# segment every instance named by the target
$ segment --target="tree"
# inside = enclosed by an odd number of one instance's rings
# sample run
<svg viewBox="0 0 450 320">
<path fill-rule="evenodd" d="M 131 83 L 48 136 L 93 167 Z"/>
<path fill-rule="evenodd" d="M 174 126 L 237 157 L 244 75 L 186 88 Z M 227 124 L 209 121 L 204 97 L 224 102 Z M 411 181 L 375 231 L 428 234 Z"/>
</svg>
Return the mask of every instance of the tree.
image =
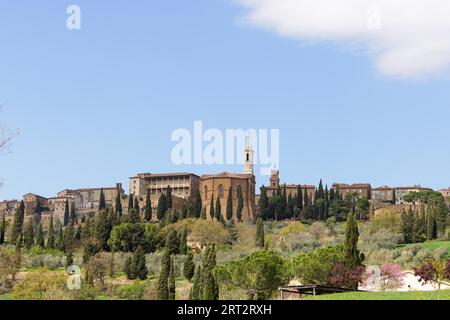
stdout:
<svg viewBox="0 0 450 320">
<path fill-rule="evenodd" d="M 259 214 L 263 219 L 267 220 L 271 218 L 273 218 L 269 216 L 269 199 L 267 195 L 267 188 L 263 186 L 261 188 L 261 194 L 260 199 L 258 203 Z"/>
<path fill-rule="evenodd" d="M 195 268 L 195 264 L 193 260 L 194 256 L 192 250 L 189 250 L 187 258 L 184 263 L 183 272 L 184 277 L 188 280 L 191 281 L 194 276 Z"/>
<path fill-rule="evenodd" d="M 256 246 L 260 248 L 264 248 L 265 244 L 265 239 L 264 224 L 262 219 L 260 218 L 257 219 L 256 228 Z"/>
<path fill-rule="evenodd" d="M 38 201 L 34 210 L 35 222 L 35 224 L 40 224 L 41 218 L 42 213 L 43 209 L 40 202 Z"/>
<path fill-rule="evenodd" d="M 401 218 L 402 220 L 402 225 L 401 230 L 404 237 L 404 242 L 407 243 L 413 243 L 415 238 L 414 225 L 415 227 L 415 215 L 411 207 L 410 207 L 408 211 L 409 212 L 403 211 Z"/>
<path fill-rule="evenodd" d="M 238 222 L 242 222 L 242 213 L 244 206 L 244 201 L 242 192 L 242 188 L 240 187 L 238 187 L 238 203 L 236 215 L 237 216 L 237 220 Z"/>
<path fill-rule="evenodd" d="M 381 289 L 382 291 L 391 290 L 396 290 L 402 286 L 403 284 L 403 280 L 401 267 L 398 265 L 390 263 L 386 263 L 382 265 L 380 269 L 381 273 Z"/>
<path fill-rule="evenodd" d="M 420 282 L 424 284 L 431 283 L 437 285 L 439 291 L 442 284 L 446 281 L 450 280 L 450 260 L 447 260 L 447 262 L 434 259 L 428 260 L 422 265 L 418 268 L 414 269 L 415 276 L 420 278 Z"/>
<path fill-rule="evenodd" d="M 206 207 L 203 207 L 201 211 L 200 218 L 200 219 L 205 220 L 206 220 Z"/>
<path fill-rule="evenodd" d="M 12 228 L 10 241 L 12 244 L 16 244 L 22 233 L 22 229 L 21 216 L 20 209 L 16 209 L 15 211 Z"/>
<path fill-rule="evenodd" d="M 131 223 L 135 224 L 136 223 L 140 223 L 140 214 L 138 210 L 135 206 L 130 212 L 129 214 L 129 218 L 128 222 Z"/>
<path fill-rule="evenodd" d="M 216 266 L 216 251 L 215 246 L 216 245 L 212 244 L 209 250 L 206 250 L 204 259 L 205 261 L 203 269 L 202 290 L 202 300 L 219 300 L 219 290 L 217 282 L 215 277 L 213 271 Z"/>
<path fill-rule="evenodd" d="M 168 208 L 167 206 L 166 197 L 164 193 L 161 193 L 159 199 L 157 209 L 157 217 L 160 222 L 164 218 Z"/>
<path fill-rule="evenodd" d="M 226 263 L 215 268 L 215 274 L 221 286 L 226 286 L 231 290 L 236 287 L 242 290 L 246 293 L 249 300 L 259 300 L 270 299 L 280 286 L 287 284 L 289 281 L 289 264 L 277 253 L 271 250 L 263 250 L 261 251 L 256 251 L 246 258 L 239 260 L 226 262 Z"/>
<path fill-rule="evenodd" d="M 169 293 L 168 280 L 170 275 L 171 261 L 171 256 L 169 251 L 165 250 L 162 257 L 161 262 L 161 267 L 157 283 L 157 296 L 158 300 L 168 300 L 169 298 Z"/>
<path fill-rule="evenodd" d="M 175 274 L 174 270 L 174 266 L 173 257 L 171 257 L 170 262 L 170 269 L 168 281 L 168 285 L 169 299 L 167 300 L 175 300 L 176 292 Z"/>
<path fill-rule="evenodd" d="M 301 212 L 303 209 L 303 193 L 301 185 L 298 185 L 297 190 L 297 195 L 296 199 L 297 201 L 296 206 Z"/>
<path fill-rule="evenodd" d="M 179 219 L 180 221 L 186 219 L 188 215 L 188 209 L 186 205 L 187 204 L 183 204 L 181 210 L 180 209 Z"/>
<path fill-rule="evenodd" d="M 186 254 L 188 249 L 187 244 L 187 229 L 186 227 L 181 230 L 179 244 L 180 242 L 179 249 L 179 253 L 183 255 L 185 255 Z"/>
<path fill-rule="evenodd" d="M 52 249 L 56 248 L 55 247 L 55 243 L 54 228 L 53 213 L 51 213 L 50 218 L 49 226 L 48 231 L 47 248 Z"/>
<path fill-rule="evenodd" d="M 447 226 L 448 211 L 449 209 L 447 205 L 443 199 L 436 205 L 436 215 L 435 213 L 436 219 L 436 228 L 437 236 L 442 239 L 444 239 Z"/>
<path fill-rule="evenodd" d="M 215 216 L 214 207 L 214 196 L 212 193 L 211 197 L 210 206 L 210 214 L 211 220 L 214 220 Z"/>
<path fill-rule="evenodd" d="M 132 212 L 131 211 L 134 207 L 134 203 L 133 194 L 129 194 L 128 201 L 128 213 Z"/>
<path fill-rule="evenodd" d="M 67 226 L 69 222 L 69 203 L 67 198 L 65 204 L 64 216 L 63 220 L 64 226 Z"/>
<path fill-rule="evenodd" d="M 59 224 L 59 228 L 56 240 L 56 248 L 61 251 L 64 251 L 63 231 L 62 224 Z"/>
<path fill-rule="evenodd" d="M 427 213 L 427 239 L 430 240 L 436 239 L 436 221 L 434 213 L 434 209 L 433 211 L 432 208 L 428 208 Z"/>
<path fill-rule="evenodd" d="M 200 265 L 196 267 L 194 276 L 193 281 L 193 285 L 190 292 L 190 296 L 189 299 L 192 300 L 201 300 L 202 296 L 202 269 Z"/>
<path fill-rule="evenodd" d="M 342 288 L 348 288 L 353 289 L 358 286 L 361 281 L 362 281 L 362 277 L 365 271 L 365 266 L 348 266 L 342 263 L 338 263 L 333 265 L 331 275 L 328 281 L 331 286 Z"/>
<path fill-rule="evenodd" d="M 146 201 L 144 215 L 145 221 L 150 222 L 152 219 L 152 206 L 151 199 L 150 190 L 147 190 Z"/>
<path fill-rule="evenodd" d="M 166 190 L 166 206 L 167 210 L 169 210 L 173 208 L 172 190 L 172 189 L 169 185 Z"/>
<path fill-rule="evenodd" d="M 101 211 L 105 209 L 106 209 L 106 203 L 105 196 L 103 188 L 102 188 L 100 192 L 99 203 L 98 210 Z"/>
<path fill-rule="evenodd" d="M 222 219 L 222 214 L 221 209 L 220 198 L 218 195 L 216 202 L 214 213 L 215 215 L 215 219 L 220 222 Z"/>
<path fill-rule="evenodd" d="M 124 273 L 126 274 L 127 278 L 127 279 L 132 280 L 136 279 L 136 275 L 134 273 L 132 269 L 132 264 L 133 260 L 132 256 L 128 256 L 125 261 L 124 264 Z"/>
<path fill-rule="evenodd" d="M 230 187 L 228 193 L 226 208 L 226 217 L 227 221 L 230 221 L 233 217 L 233 208 L 232 191 L 232 187 Z"/>
<path fill-rule="evenodd" d="M 95 238 L 97 242 L 101 249 L 107 251 L 109 250 L 108 241 L 112 228 L 112 226 L 108 218 L 108 211 L 104 210 L 103 210 L 101 211 L 100 211 L 97 217 L 95 227 Z"/>
<path fill-rule="evenodd" d="M 77 219 L 76 220 L 76 216 L 77 218 L 75 205 L 74 202 L 71 206 L 70 217 L 70 221 L 75 223 Z"/>
<path fill-rule="evenodd" d="M 174 230 L 176 229 L 171 228 L 168 233 L 166 237 L 165 248 L 170 254 L 171 255 L 180 253 L 179 252 L 180 244 L 178 236 L 176 231 Z"/>
<path fill-rule="evenodd" d="M 356 267 L 361 266 L 364 259 L 364 255 L 358 251 L 358 246 L 359 234 L 358 225 L 355 216 L 355 207 L 353 203 L 353 208 L 352 212 L 348 216 L 345 233 L 344 253 L 345 263 L 346 267 Z M 357 282 L 355 285 L 357 289 Z"/>
<path fill-rule="evenodd" d="M 2 216 L 2 221 L 0 227 L 0 245 L 5 243 L 5 237 L 7 229 L 6 221 L 5 216 L 6 215 L 5 212 Z"/>
<path fill-rule="evenodd" d="M 135 252 L 133 256 L 132 268 L 132 272 L 135 274 L 138 279 L 143 280 L 147 279 L 148 271 L 147 267 L 146 266 L 146 260 L 145 253 L 142 247 L 140 245 Z"/>
<path fill-rule="evenodd" d="M 117 193 L 115 201 L 115 212 L 118 217 L 121 217 L 123 212 L 122 204 L 121 199 L 121 191 L 118 185 L 117 187 Z"/>
<path fill-rule="evenodd" d="M 36 245 L 40 246 L 42 248 L 46 247 L 45 246 L 45 242 L 43 229 L 41 224 L 39 224 L 37 229 L 36 236 Z"/>
<path fill-rule="evenodd" d="M 30 218 L 26 226 L 24 234 L 24 244 L 25 248 L 29 250 L 30 248 L 34 246 L 34 228 L 33 223 L 31 218 Z"/>
<path fill-rule="evenodd" d="M 200 218 L 202 210 L 203 210 L 202 200 L 200 192 L 201 191 L 197 189 L 195 193 L 193 209 L 195 218 Z"/>
<path fill-rule="evenodd" d="M 67 253 L 73 252 L 75 234 L 74 229 L 74 223 L 72 222 L 70 222 L 69 226 L 65 229 L 64 234 L 64 251 Z"/>
</svg>

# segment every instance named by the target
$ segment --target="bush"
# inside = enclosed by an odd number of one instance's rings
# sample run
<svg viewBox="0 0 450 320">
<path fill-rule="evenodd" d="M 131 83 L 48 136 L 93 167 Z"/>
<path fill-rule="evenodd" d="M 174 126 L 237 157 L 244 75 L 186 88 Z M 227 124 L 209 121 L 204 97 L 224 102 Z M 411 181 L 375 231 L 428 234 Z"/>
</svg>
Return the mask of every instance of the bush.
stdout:
<svg viewBox="0 0 450 320">
<path fill-rule="evenodd" d="M 295 221 L 287 224 L 287 226 L 283 227 L 281 230 L 280 234 L 285 237 L 289 237 L 293 235 L 295 236 L 296 235 L 305 231 L 305 227 L 301 222 Z"/>
<path fill-rule="evenodd" d="M 401 223 L 401 216 L 399 212 L 392 208 L 384 208 L 379 210 L 371 220 L 370 222 L 369 229 L 371 233 L 375 233 L 383 229 L 387 229 L 394 233 L 400 233 Z"/>
<path fill-rule="evenodd" d="M 117 291 L 118 291 L 117 294 L 120 299 L 129 300 L 142 300 L 146 289 L 146 285 L 144 283 L 136 282 L 130 285 L 126 285 L 119 287 Z"/>
<path fill-rule="evenodd" d="M 216 245 L 221 245 L 226 243 L 228 239 L 229 235 L 227 229 L 220 223 L 216 221 L 201 220 L 197 220 L 192 226 L 192 230 L 191 237 L 194 242 L 198 242 L 204 245 L 211 243 L 216 243 Z"/>
<path fill-rule="evenodd" d="M 370 251 L 382 249 L 395 249 L 402 240 L 402 235 L 397 233 L 392 232 L 392 230 L 386 229 L 381 229 L 373 233 L 365 234 L 361 234 L 361 251 Z"/>
</svg>

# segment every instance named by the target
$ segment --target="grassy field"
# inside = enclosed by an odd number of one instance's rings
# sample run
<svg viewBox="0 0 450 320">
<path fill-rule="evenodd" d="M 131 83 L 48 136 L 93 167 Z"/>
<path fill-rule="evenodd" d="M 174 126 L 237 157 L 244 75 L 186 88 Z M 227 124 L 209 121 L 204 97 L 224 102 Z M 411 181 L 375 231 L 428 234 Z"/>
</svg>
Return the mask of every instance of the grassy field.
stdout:
<svg viewBox="0 0 450 320">
<path fill-rule="evenodd" d="M 419 245 L 423 247 L 425 249 L 433 251 L 434 250 L 441 248 L 447 248 L 447 258 L 450 258 L 450 241 L 446 241 L 434 240 L 432 241 L 427 241 L 423 243 L 413 244 L 401 245 L 398 247 L 403 247 L 407 248 L 407 247 L 415 245 Z"/>
<path fill-rule="evenodd" d="M 3 294 L 5 295 L 0 295 L 0 300 L 12 300 L 11 294 Z"/>
<path fill-rule="evenodd" d="M 434 291 L 426 292 L 422 291 L 404 292 L 354 292 L 334 294 L 325 295 L 313 297 L 308 297 L 304 300 L 450 300 L 450 290 L 442 290 L 440 291 Z"/>
</svg>

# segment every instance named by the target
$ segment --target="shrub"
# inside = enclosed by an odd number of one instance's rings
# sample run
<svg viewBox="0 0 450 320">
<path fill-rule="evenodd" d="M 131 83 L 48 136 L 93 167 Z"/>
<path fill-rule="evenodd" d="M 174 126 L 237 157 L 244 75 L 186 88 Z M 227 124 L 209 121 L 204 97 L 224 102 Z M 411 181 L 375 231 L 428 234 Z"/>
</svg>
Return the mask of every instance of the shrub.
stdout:
<svg viewBox="0 0 450 320">
<path fill-rule="evenodd" d="M 371 220 L 369 225 L 369 229 L 371 233 L 375 233 L 383 229 L 387 229 L 394 233 L 400 233 L 401 223 L 401 216 L 399 212 L 392 208 L 384 208 L 379 210 Z"/>
<path fill-rule="evenodd" d="M 302 223 L 298 221 L 293 221 L 295 222 L 289 222 L 286 226 L 282 228 L 280 234 L 285 237 L 289 237 L 293 235 L 295 236 L 296 235 L 305 231 L 305 227 Z"/>
<path fill-rule="evenodd" d="M 361 237 L 361 251 L 369 251 L 381 249 L 395 249 L 402 240 L 402 235 L 397 233 L 392 232 L 392 230 L 386 229 L 380 229 L 375 232 L 367 234 L 363 234 Z"/>
<path fill-rule="evenodd" d="M 117 291 L 118 291 L 118 296 L 120 299 L 129 300 L 142 300 L 144 296 L 146 288 L 146 286 L 144 283 L 136 282 L 130 285 L 128 285 L 120 286 Z"/>
<path fill-rule="evenodd" d="M 216 221 L 201 220 L 197 220 L 192 226 L 192 230 L 191 237 L 194 242 L 198 242 L 205 245 L 209 243 L 215 243 L 218 245 L 224 244 L 227 242 L 229 234 L 223 224 Z"/>
<path fill-rule="evenodd" d="M 329 230 L 323 222 L 315 222 L 308 228 L 308 232 L 312 235 L 313 235 L 315 239 L 319 240 L 323 238 L 327 237 L 330 235 L 330 231 Z"/>
</svg>

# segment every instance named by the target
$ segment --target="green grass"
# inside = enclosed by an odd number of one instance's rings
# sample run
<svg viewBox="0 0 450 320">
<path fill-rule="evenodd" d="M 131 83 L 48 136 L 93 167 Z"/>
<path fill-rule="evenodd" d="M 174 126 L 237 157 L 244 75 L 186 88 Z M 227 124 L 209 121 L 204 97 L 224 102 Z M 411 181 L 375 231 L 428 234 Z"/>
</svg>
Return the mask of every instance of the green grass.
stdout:
<svg viewBox="0 0 450 320">
<path fill-rule="evenodd" d="M 419 243 L 424 249 L 433 250 L 435 250 L 439 248 L 447 248 L 447 258 L 450 258 L 450 241 L 444 241 L 434 240 L 432 241 L 427 241 L 423 243 Z M 404 247 L 406 247 L 411 246 L 416 244 L 409 244 Z"/>
<path fill-rule="evenodd" d="M 305 298 L 305 300 L 450 300 L 450 290 L 443 290 L 439 291 L 424 291 L 402 292 L 353 292 L 333 294 L 323 295 L 314 297 L 310 296 Z"/>
<path fill-rule="evenodd" d="M 4 295 L 0 295 L 0 300 L 12 300 L 12 298 L 11 294 L 2 294 Z"/>
</svg>

